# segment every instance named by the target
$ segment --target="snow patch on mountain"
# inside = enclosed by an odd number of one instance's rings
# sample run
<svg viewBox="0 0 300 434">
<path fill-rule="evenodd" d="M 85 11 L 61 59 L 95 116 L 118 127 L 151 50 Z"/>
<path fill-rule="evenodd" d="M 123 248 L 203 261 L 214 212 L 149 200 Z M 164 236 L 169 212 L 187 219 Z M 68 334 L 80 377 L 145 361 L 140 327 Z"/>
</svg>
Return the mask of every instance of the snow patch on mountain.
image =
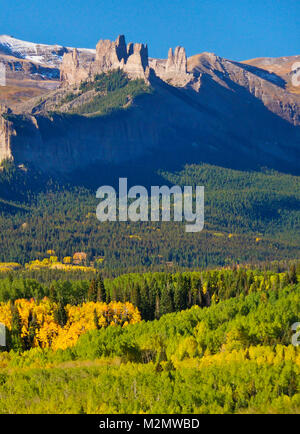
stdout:
<svg viewBox="0 0 300 434">
<path fill-rule="evenodd" d="M 52 67 L 59 68 L 64 54 L 74 49 L 71 47 L 66 47 L 59 45 L 53 45 L 41 44 L 20 40 L 8 35 L 0 35 L 0 52 L 11 55 L 18 58 L 26 59 L 32 62 L 45 65 Z M 82 53 L 86 53 L 88 55 L 94 54 L 95 50 L 91 49 L 79 48 L 78 51 Z"/>
</svg>

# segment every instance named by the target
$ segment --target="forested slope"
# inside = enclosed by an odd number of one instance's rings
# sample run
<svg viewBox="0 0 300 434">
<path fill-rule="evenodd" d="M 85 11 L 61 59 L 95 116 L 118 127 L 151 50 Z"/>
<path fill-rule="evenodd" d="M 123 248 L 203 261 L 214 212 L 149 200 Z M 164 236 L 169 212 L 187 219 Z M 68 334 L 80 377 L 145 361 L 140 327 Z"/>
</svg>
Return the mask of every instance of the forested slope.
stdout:
<svg viewBox="0 0 300 434">
<path fill-rule="evenodd" d="M 159 321 L 143 322 L 124 327 L 116 326 L 91 331 L 81 336 L 75 346 L 57 351 L 35 348 L 20 355 L 14 352 L 0 354 L 1 377 L 0 388 L 1 397 L 0 408 L 1 413 L 148 413 L 298 413 L 300 409 L 300 360 L 299 348 L 291 344 L 291 326 L 298 318 L 300 307 L 299 285 L 288 285 L 281 289 L 257 291 L 215 304 L 207 308 L 194 307 L 189 310 L 162 316 Z M 22 399 L 26 389 L 26 400 Z"/>
<path fill-rule="evenodd" d="M 146 222 L 100 223 L 96 218 L 96 208 L 98 201 L 95 196 L 96 188 L 104 184 L 116 185 L 118 181 L 118 170 L 92 170 L 89 178 L 80 176 L 72 181 L 58 180 L 30 170 L 18 168 L 7 162 L 0 174 L 0 261 L 13 261 L 25 264 L 31 260 L 44 258 L 48 249 L 54 250 L 59 259 L 79 251 L 85 252 L 89 262 L 102 258 L 102 267 L 119 272 L 144 269 L 150 266 L 156 269 L 218 265 L 286 259 L 293 259 L 299 257 L 300 186 L 299 177 L 268 171 L 255 172 L 239 171 L 203 164 L 187 166 L 181 170 L 171 172 L 161 171 L 147 174 L 147 179 L 155 179 L 155 185 L 205 185 L 205 224 L 203 232 L 192 234 L 185 233 L 184 223 L 171 222 L 159 223 Z M 140 180 L 139 171 L 129 185 Z"/>
</svg>

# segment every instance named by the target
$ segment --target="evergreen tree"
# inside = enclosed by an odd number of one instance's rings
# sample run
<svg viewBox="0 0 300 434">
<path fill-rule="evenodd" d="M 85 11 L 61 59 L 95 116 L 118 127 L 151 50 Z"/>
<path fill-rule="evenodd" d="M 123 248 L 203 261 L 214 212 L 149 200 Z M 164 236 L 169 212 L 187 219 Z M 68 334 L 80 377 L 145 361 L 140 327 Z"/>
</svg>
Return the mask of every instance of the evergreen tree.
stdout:
<svg viewBox="0 0 300 434">
<path fill-rule="evenodd" d="M 186 279 L 181 275 L 180 275 L 174 289 L 174 307 L 176 311 L 180 311 L 186 309 L 187 305 L 186 300 L 188 291 L 188 287 Z"/>
<path fill-rule="evenodd" d="M 59 302 L 58 305 L 57 309 L 54 312 L 54 321 L 62 327 L 63 327 L 66 325 L 67 321 L 67 314 L 64 306 L 62 302 Z"/>
<path fill-rule="evenodd" d="M 96 329 L 100 329 L 99 322 L 98 314 L 97 313 L 96 309 L 94 309 L 94 322 Z"/>
<path fill-rule="evenodd" d="M 173 306 L 172 294 L 171 293 L 170 285 L 168 283 L 167 287 L 162 289 L 161 297 L 160 302 L 160 314 L 162 315 L 164 314 L 173 312 L 174 307 Z"/>
<path fill-rule="evenodd" d="M 100 273 L 97 277 L 96 281 L 97 289 L 97 301 L 100 302 L 106 302 L 106 293 L 103 279 L 101 274 Z"/>
<path fill-rule="evenodd" d="M 92 280 L 89 287 L 88 292 L 88 301 L 91 302 L 97 302 L 97 283 L 96 279 L 92 279 Z"/>
<path fill-rule="evenodd" d="M 49 298 L 51 302 L 56 302 L 56 291 L 54 285 L 55 284 L 51 284 L 49 290 Z"/>
<path fill-rule="evenodd" d="M 140 289 L 138 284 L 134 284 L 131 297 L 131 302 L 132 302 L 134 306 L 139 307 L 140 305 Z"/>
<path fill-rule="evenodd" d="M 38 327 L 37 318 L 35 312 L 33 315 L 31 311 L 29 314 L 28 321 L 28 334 L 24 340 L 26 349 L 29 349 L 33 347 L 36 331 Z"/>
<path fill-rule="evenodd" d="M 11 335 L 11 348 L 15 351 L 19 352 L 23 351 L 25 347 L 24 342 L 22 336 L 22 327 L 21 318 L 17 308 L 15 304 L 11 304 L 12 318 L 12 323 L 10 337 Z"/>
<path fill-rule="evenodd" d="M 150 301 L 150 289 L 146 281 L 144 281 L 141 285 L 140 296 L 139 309 L 141 313 L 142 319 L 146 320 L 150 320 L 154 319 L 154 316 L 155 306 L 151 306 Z"/>
<path fill-rule="evenodd" d="M 296 267 L 294 263 L 291 267 L 289 275 L 289 282 L 292 284 L 297 284 L 298 282 L 297 274 L 296 271 Z"/>
</svg>

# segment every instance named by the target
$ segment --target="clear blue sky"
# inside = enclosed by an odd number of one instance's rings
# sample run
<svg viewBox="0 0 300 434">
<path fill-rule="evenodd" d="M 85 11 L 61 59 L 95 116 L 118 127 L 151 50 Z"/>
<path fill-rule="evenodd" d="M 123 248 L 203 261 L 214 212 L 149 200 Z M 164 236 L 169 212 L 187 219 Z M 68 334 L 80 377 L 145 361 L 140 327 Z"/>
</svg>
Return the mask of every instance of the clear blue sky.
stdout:
<svg viewBox="0 0 300 434">
<path fill-rule="evenodd" d="M 0 0 L 0 34 L 8 34 L 18 38 L 36 42 L 81 47 L 94 48 L 99 39 L 115 39 L 118 34 L 125 34 L 127 42 L 147 42 L 150 56 L 166 58 L 168 48 L 183 44 L 189 56 L 204 51 L 214 52 L 221 56 L 237 60 L 267 56 L 271 57 L 300 54 L 300 0 L 93 0 Z"/>
</svg>

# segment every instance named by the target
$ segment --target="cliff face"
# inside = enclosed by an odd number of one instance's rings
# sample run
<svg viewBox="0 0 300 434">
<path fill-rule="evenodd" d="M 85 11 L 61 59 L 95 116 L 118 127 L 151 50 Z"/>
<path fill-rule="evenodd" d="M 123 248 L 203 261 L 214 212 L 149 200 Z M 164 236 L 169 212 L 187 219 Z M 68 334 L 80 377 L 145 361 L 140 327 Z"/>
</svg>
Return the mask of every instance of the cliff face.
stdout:
<svg viewBox="0 0 300 434">
<path fill-rule="evenodd" d="M 0 161 L 13 158 L 11 146 L 11 138 L 16 134 L 11 122 L 6 121 L 1 115 L 0 118 Z M 0 114 L 5 113 L 6 109 L 0 106 Z"/>
<path fill-rule="evenodd" d="M 12 156 L 17 163 L 31 163 L 46 171 L 65 173 L 78 169 L 88 169 L 89 165 L 97 162 L 118 164 L 128 162 L 140 164 L 160 163 L 162 169 L 172 163 L 198 162 L 204 161 L 236 168 L 266 166 L 273 167 L 278 170 L 289 170 L 299 174 L 299 165 L 300 133 L 299 128 L 274 114 L 252 95 L 238 94 L 209 79 L 202 76 L 201 91 L 197 93 L 188 89 L 180 90 L 161 82 L 153 83 L 154 93 L 137 100 L 131 108 L 106 116 L 91 117 L 59 114 L 49 116 L 41 114 L 18 116 L 11 120 L 2 120 L 1 129 L 1 155 Z"/>
<path fill-rule="evenodd" d="M 83 168 L 97 161 L 118 163 L 132 159 L 144 154 L 146 149 L 156 143 L 156 135 L 154 126 L 145 121 L 134 125 L 134 117 L 122 119 L 110 119 L 105 121 L 101 119 L 89 119 L 82 117 L 67 120 L 59 116 L 49 117 L 29 116 L 15 124 L 15 135 L 11 134 L 12 130 L 9 122 L 4 121 L 1 126 L 1 146 L 0 150 L 2 158 L 12 156 L 16 162 L 30 163 L 46 171 L 66 173 L 79 168 Z"/>
</svg>

